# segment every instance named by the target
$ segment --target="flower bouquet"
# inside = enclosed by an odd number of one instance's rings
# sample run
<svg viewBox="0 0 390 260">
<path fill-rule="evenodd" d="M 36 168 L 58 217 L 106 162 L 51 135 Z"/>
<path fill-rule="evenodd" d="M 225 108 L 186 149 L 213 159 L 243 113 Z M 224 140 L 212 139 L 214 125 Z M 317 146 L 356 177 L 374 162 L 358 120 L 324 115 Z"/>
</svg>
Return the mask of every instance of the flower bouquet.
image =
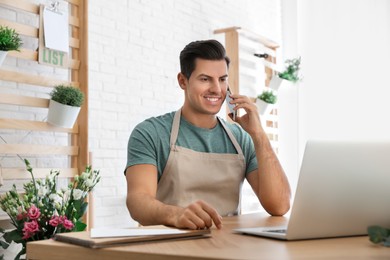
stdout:
<svg viewBox="0 0 390 260">
<path fill-rule="evenodd" d="M 0 208 L 7 213 L 11 222 L 15 229 L 8 231 L 0 229 L 1 247 L 7 249 L 11 242 L 22 244 L 22 248 L 15 258 L 16 260 L 26 253 L 26 242 L 52 238 L 57 233 L 85 230 L 86 224 L 82 222 L 82 218 L 87 208 L 86 196 L 100 180 L 99 171 L 92 170 L 91 166 L 87 166 L 84 172 L 79 176 L 75 176 L 74 179 L 67 187 L 57 190 L 57 179 L 60 171 L 51 171 L 49 175 L 43 180 L 35 180 L 32 168 L 28 160 L 24 160 L 27 170 L 31 174 L 32 180 L 24 185 L 24 195 L 19 195 L 14 184 L 12 189 L 0 198 Z"/>
</svg>

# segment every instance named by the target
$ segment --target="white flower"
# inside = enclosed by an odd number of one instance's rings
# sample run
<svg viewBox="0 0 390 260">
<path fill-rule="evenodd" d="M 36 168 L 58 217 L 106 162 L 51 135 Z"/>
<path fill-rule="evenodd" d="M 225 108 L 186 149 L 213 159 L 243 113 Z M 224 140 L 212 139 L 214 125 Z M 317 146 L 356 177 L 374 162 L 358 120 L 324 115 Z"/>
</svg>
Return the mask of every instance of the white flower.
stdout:
<svg viewBox="0 0 390 260">
<path fill-rule="evenodd" d="M 74 189 L 73 192 L 73 196 L 74 200 L 78 200 L 81 199 L 82 195 L 83 195 L 83 191 L 79 189 Z"/>
<path fill-rule="evenodd" d="M 53 193 L 55 194 L 50 194 L 49 197 L 50 200 L 55 203 L 61 203 L 62 201 L 61 197 L 57 194 Z"/>
<path fill-rule="evenodd" d="M 93 185 L 93 181 L 91 179 L 87 179 L 85 182 L 85 186 L 89 188 L 90 187 Z"/>
<path fill-rule="evenodd" d="M 46 187 L 45 186 L 41 186 L 38 191 L 38 195 L 39 197 L 43 197 L 46 196 L 46 195 L 48 191 Z"/>
<path fill-rule="evenodd" d="M 63 198 L 66 203 L 69 199 L 70 195 L 70 190 L 66 190 L 64 193 Z"/>
</svg>

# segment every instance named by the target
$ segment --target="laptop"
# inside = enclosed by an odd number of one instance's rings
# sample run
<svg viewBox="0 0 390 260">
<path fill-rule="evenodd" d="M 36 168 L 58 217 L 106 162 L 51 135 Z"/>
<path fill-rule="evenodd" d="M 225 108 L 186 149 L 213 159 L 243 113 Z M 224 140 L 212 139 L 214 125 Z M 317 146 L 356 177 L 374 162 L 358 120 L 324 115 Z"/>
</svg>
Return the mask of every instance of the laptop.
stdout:
<svg viewBox="0 0 390 260">
<path fill-rule="evenodd" d="M 367 226 L 378 225 L 390 228 L 390 141 L 328 141 L 310 140 L 306 144 L 295 196 L 287 226 L 281 227 L 259 227 L 234 229 L 234 232 L 286 240 L 295 240 L 367 235 Z"/>
</svg>

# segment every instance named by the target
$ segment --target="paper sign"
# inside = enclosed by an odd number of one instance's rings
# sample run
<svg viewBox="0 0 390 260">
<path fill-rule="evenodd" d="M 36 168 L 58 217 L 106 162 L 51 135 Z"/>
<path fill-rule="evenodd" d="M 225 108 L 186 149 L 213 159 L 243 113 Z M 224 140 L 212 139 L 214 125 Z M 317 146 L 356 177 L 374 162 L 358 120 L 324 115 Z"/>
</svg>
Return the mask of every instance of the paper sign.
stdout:
<svg viewBox="0 0 390 260">
<path fill-rule="evenodd" d="M 43 24 L 45 47 L 50 49 L 68 53 L 69 51 L 69 33 L 68 14 L 57 11 L 50 10 L 49 8 L 45 7 L 43 13 Z"/>
</svg>

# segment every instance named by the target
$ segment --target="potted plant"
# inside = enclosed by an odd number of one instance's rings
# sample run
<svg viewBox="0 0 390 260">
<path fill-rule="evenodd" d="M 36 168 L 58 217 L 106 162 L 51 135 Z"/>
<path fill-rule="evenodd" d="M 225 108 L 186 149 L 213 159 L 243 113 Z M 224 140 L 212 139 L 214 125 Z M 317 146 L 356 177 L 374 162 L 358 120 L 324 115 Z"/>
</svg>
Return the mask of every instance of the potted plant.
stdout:
<svg viewBox="0 0 390 260">
<path fill-rule="evenodd" d="M 0 65 L 2 64 L 8 52 L 13 50 L 18 51 L 22 43 L 21 39 L 18 33 L 13 29 L 6 26 L 0 26 Z"/>
<path fill-rule="evenodd" d="M 298 74 L 300 69 L 301 57 L 297 57 L 299 58 L 289 59 L 285 61 L 285 70 L 281 72 L 280 72 L 273 76 L 268 87 L 272 89 L 276 90 L 280 87 L 282 80 L 287 80 L 293 82 L 291 83 L 295 83 L 297 82 L 301 79 L 299 74 Z"/>
<path fill-rule="evenodd" d="M 272 105 L 276 103 L 277 99 L 277 96 L 270 90 L 265 90 L 261 93 L 263 94 L 258 95 L 256 99 L 256 104 L 258 108 L 260 114 L 263 115 L 269 114 L 272 109 Z"/>
<path fill-rule="evenodd" d="M 70 86 L 60 85 L 55 87 L 51 93 L 50 92 L 51 97 L 49 105 L 48 119 L 48 123 L 57 126 L 68 128 L 72 128 L 76 120 L 82 104 L 84 100 L 84 95 L 80 89 Z"/>
</svg>

